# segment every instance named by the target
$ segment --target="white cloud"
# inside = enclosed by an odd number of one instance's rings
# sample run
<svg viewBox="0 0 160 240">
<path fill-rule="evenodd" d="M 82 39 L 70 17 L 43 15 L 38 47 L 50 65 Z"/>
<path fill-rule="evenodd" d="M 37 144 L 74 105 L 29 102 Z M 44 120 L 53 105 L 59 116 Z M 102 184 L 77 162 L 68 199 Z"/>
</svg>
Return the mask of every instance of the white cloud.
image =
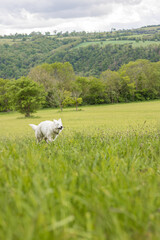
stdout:
<svg viewBox="0 0 160 240">
<path fill-rule="evenodd" d="M 74 31 L 72 30 L 81 31 L 107 31 L 114 27 L 118 29 L 121 28 L 130 28 L 143 26 L 145 25 L 160 24 L 160 17 L 159 13 L 160 9 L 160 2 L 156 0 L 80 0 L 22 0 L 7 0 L 0 2 L 0 34 L 7 34 L 19 32 L 24 33 L 29 33 L 33 31 L 54 31 L 55 29 L 58 31 Z"/>
</svg>

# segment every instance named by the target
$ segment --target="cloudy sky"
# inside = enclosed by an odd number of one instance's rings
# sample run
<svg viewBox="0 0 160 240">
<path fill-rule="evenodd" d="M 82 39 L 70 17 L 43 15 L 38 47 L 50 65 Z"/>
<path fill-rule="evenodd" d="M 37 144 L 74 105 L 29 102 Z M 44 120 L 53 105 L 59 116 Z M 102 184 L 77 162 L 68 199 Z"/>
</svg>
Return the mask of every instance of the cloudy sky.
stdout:
<svg viewBox="0 0 160 240">
<path fill-rule="evenodd" d="M 61 31 L 85 31 L 89 32 L 94 31 L 108 31 L 112 28 L 121 29 L 126 29 L 135 28 L 148 25 L 155 25 L 160 24 L 160 1 L 156 0 L 0 0 L 0 35 L 19 33 L 29 33 L 33 31 L 40 31 L 44 34 L 47 30 L 53 33 L 54 30 Z"/>
</svg>

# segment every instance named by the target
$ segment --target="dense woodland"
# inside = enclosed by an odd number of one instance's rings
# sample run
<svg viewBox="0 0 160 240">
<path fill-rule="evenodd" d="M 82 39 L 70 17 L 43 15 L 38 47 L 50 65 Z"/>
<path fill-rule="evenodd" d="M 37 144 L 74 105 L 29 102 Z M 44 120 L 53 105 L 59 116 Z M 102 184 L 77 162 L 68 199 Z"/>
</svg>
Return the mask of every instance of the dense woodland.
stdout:
<svg viewBox="0 0 160 240">
<path fill-rule="evenodd" d="M 38 32 L 34 32 L 30 34 L 18 34 L 7 36 L 0 36 L 0 111 L 7 111 L 16 109 L 28 116 L 39 107 L 59 107 L 63 110 L 63 107 L 75 105 L 77 110 L 79 104 L 95 104 L 125 102 L 147 100 L 160 98 L 160 26 L 150 26 L 132 30 L 123 30 L 117 31 L 113 28 L 111 32 L 95 33 L 78 32 L 67 33 L 57 33 L 56 31 L 52 34 L 48 32 L 44 35 Z"/>
</svg>

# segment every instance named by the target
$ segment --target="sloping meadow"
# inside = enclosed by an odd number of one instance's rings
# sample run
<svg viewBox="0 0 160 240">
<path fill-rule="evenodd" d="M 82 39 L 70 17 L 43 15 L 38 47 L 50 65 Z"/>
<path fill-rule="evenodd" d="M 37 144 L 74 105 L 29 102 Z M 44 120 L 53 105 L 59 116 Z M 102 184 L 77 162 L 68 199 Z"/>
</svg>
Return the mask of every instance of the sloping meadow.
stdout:
<svg viewBox="0 0 160 240">
<path fill-rule="evenodd" d="M 65 109 L 62 114 L 56 110 L 44 110 L 37 113 L 34 118 L 26 119 L 15 113 L 0 115 L 0 121 L 4 123 L 3 128 L 1 123 L 0 154 L 0 239 L 8 240 L 13 239 L 19 240 L 78 239 L 123 239 L 159 239 L 160 231 L 159 227 L 160 223 L 160 138 L 159 112 L 160 102 L 157 102 L 90 107 L 83 107 L 78 113 L 72 109 Z M 61 117 L 64 125 L 64 129 L 56 141 L 48 145 L 44 142 L 36 143 L 33 130 L 29 127 L 28 123 L 36 124 L 46 119 L 50 120 Z M 5 129 L 8 129 L 5 136 Z"/>
</svg>

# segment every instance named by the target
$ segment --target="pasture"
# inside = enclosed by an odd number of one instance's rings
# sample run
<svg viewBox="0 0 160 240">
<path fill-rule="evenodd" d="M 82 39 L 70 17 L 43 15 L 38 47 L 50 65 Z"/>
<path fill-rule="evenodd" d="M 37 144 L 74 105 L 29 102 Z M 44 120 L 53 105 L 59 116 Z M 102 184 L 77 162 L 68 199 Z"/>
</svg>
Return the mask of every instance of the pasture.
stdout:
<svg viewBox="0 0 160 240">
<path fill-rule="evenodd" d="M 0 113 L 0 240 L 7 240 L 91 240 L 140 240 L 144 239 L 151 240 L 158 240 L 160 235 L 160 116 L 160 101 L 149 102 L 81 107 L 81 111 L 76 112 L 73 108 L 64 109 L 62 113 L 57 109 L 39 110 L 32 118 L 26 119 L 18 113 Z M 61 118 L 65 128 L 55 142 L 48 145 L 44 142 L 37 144 L 35 140 L 34 133 L 28 124 L 30 123 L 37 124 L 42 121 Z"/>
<path fill-rule="evenodd" d="M 109 44 L 114 45 L 128 44 L 132 45 L 133 48 L 140 47 L 146 47 L 150 45 L 155 45 L 155 46 L 160 44 L 160 43 L 158 40 L 157 42 L 151 41 L 139 41 L 137 42 L 133 40 L 116 40 L 118 41 L 112 40 L 108 40 L 104 41 L 100 41 L 88 42 L 81 43 L 73 48 L 87 47 L 91 45 L 95 45 L 104 46 Z"/>
<path fill-rule="evenodd" d="M 16 43 L 18 43 L 22 40 L 20 39 L 14 39 L 16 40 L 10 39 L 0 39 L 0 45 L 7 44 L 8 45 L 12 45 Z"/>
</svg>

